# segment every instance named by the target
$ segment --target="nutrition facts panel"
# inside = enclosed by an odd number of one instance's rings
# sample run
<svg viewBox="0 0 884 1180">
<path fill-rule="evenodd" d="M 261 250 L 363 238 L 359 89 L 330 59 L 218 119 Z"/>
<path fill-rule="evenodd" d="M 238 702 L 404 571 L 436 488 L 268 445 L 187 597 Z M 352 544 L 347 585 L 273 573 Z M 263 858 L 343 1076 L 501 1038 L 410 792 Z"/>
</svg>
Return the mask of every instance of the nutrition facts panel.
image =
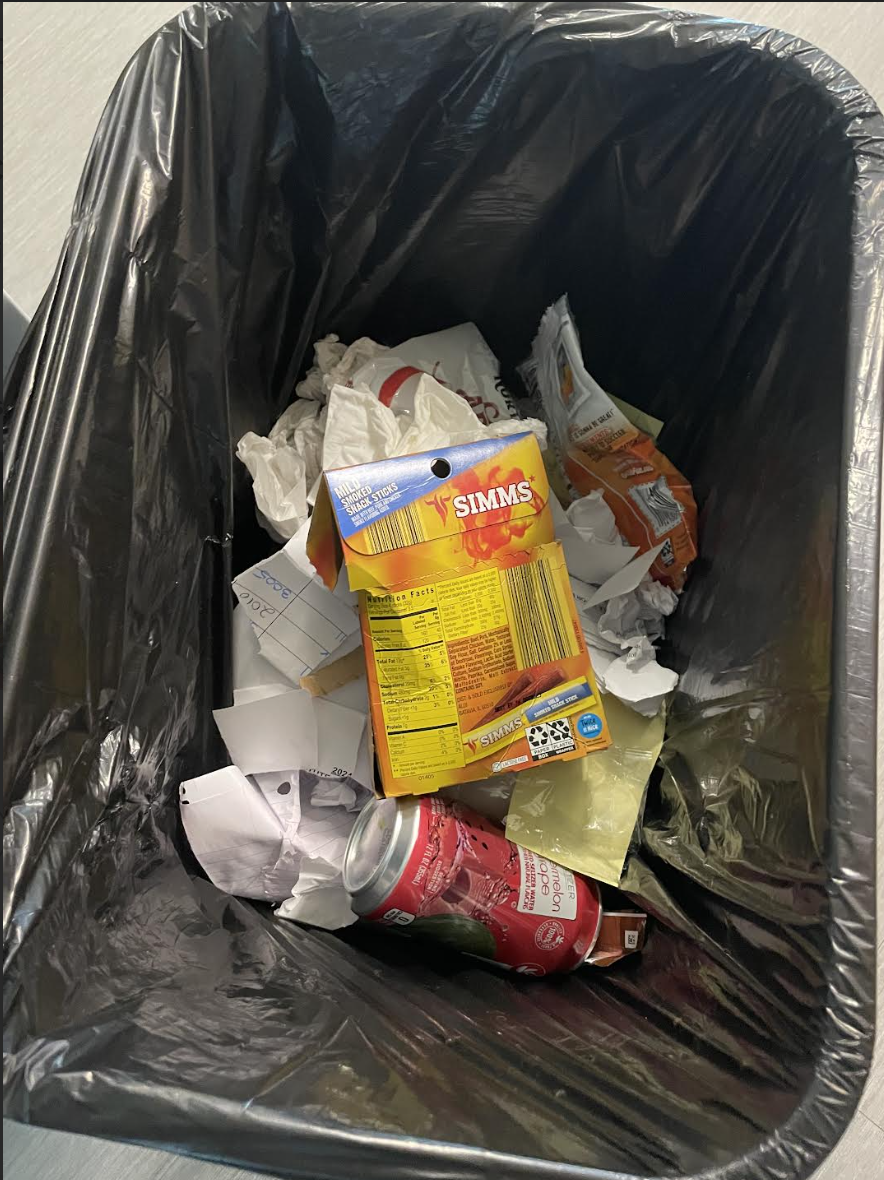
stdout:
<svg viewBox="0 0 884 1180">
<path fill-rule="evenodd" d="M 399 778 L 464 765 L 464 754 L 458 719 L 456 700 L 435 587 L 427 586 L 400 591 L 379 597 L 367 596 L 366 609 L 393 773 Z"/>
</svg>

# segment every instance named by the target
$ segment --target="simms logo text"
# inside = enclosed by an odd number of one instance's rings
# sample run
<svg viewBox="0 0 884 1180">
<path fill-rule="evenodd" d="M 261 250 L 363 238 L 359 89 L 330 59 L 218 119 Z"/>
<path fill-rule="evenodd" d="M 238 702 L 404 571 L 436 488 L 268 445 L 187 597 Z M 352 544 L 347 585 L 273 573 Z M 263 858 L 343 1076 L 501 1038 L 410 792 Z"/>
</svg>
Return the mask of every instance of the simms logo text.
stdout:
<svg viewBox="0 0 884 1180">
<path fill-rule="evenodd" d="M 505 506 L 513 506 L 519 503 L 529 503 L 532 499 L 533 493 L 528 481 L 524 480 L 504 486 L 494 487 L 485 492 L 472 492 L 454 497 L 453 504 L 455 517 L 462 518 L 472 514 L 491 512 Z"/>
<path fill-rule="evenodd" d="M 479 740 L 482 746 L 492 745 L 504 737 L 514 732 L 522 727 L 523 721 L 522 716 L 517 716 L 503 723 L 499 726 L 482 735 Z"/>
</svg>

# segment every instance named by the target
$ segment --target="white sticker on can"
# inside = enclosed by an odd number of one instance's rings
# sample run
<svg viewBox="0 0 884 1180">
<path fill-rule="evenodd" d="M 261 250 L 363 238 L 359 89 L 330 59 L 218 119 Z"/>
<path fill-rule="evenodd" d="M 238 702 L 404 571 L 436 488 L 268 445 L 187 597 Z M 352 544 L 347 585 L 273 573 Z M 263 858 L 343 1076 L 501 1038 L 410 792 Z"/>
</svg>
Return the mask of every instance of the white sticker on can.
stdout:
<svg viewBox="0 0 884 1180">
<path fill-rule="evenodd" d="M 516 907 L 519 912 L 531 913 L 547 917 L 556 917 L 567 920 L 574 920 L 577 910 L 577 894 L 574 874 L 567 869 L 521 846 L 517 846 L 520 860 L 520 878 L 518 902 Z"/>
</svg>

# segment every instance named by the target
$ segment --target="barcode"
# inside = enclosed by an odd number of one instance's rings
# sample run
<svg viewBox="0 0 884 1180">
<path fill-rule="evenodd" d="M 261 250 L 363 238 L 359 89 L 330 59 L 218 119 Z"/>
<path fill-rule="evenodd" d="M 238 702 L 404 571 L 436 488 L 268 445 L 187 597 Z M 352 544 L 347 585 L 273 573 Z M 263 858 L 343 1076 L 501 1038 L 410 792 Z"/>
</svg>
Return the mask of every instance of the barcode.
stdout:
<svg viewBox="0 0 884 1180">
<path fill-rule="evenodd" d="M 501 574 L 511 607 L 512 635 L 517 667 L 523 669 L 566 658 L 578 653 L 576 637 L 564 614 L 554 572 L 547 558 L 541 558 L 536 561 L 502 570 Z"/>
<path fill-rule="evenodd" d="M 660 537 L 678 525 L 681 521 L 682 507 L 674 498 L 664 476 L 660 476 L 656 481 L 632 486 L 629 490 L 629 495 L 652 527 L 656 536 Z"/>
<path fill-rule="evenodd" d="M 420 543 L 427 539 L 416 505 L 409 504 L 383 517 L 366 527 L 364 531 L 372 554 L 378 554 Z"/>
</svg>

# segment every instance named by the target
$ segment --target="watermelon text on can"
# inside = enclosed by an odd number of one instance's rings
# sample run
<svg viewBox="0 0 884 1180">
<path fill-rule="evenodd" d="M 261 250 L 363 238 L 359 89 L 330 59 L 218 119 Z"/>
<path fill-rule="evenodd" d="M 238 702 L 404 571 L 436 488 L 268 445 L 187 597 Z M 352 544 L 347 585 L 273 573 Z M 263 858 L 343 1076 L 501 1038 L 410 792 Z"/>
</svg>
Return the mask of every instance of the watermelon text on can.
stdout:
<svg viewBox="0 0 884 1180">
<path fill-rule="evenodd" d="M 491 960 L 524 974 L 540 976 L 577 968 L 591 952 L 598 936 L 602 915 L 598 885 L 507 839 L 501 828 L 460 804 L 426 796 L 418 798 L 372 800 L 359 816 L 345 851 L 343 877 L 354 911 L 364 919 L 399 928 L 412 935 L 429 938 L 466 953 Z"/>
</svg>

